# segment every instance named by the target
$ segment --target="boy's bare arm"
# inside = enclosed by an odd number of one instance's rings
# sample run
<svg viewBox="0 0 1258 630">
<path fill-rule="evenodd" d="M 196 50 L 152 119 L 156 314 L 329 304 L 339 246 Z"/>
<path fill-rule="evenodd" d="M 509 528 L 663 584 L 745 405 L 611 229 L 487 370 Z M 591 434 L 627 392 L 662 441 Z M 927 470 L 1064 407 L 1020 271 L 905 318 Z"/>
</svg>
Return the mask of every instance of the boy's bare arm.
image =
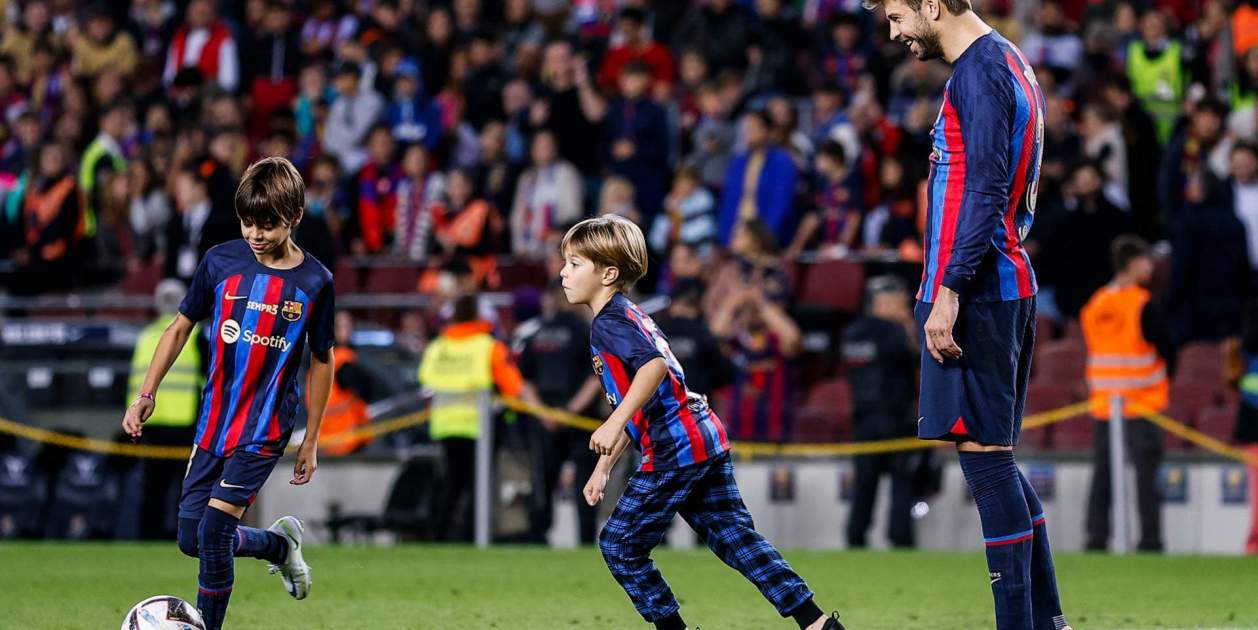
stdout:
<svg viewBox="0 0 1258 630">
<path fill-rule="evenodd" d="M 321 425 L 335 375 L 335 364 L 334 349 L 329 349 L 326 361 L 320 359 L 317 354 L 312 353 L 310 368 L 308 374 L 308 416 L 305 436 L 297 454 L 292 484 L 299 485 L 309 482 L 317 467 L 317 446 Z"/>
<path fill-rule="evenodd" d="M 177 314 L 162 334 L 139 391 L 143 394 L 150 394 L 155 397 L 161 382 L 179 355 L 195 327 L 195 322 L 181 314 Z M 133 439 L 138 439 L 142 432 L 142 426 L 152 412 L 156 402 L 152 399 L 141 396 L 131 403 L 125 413 L 122 425 L 125 432 Z"/>
<path fill-rule="evenodd" d="M 663 358 L 656 357 L 639 368 L 628 390 L 620 403 L 600 428 L 595 431 L 590 440 L 590 449 L 602 455 L 611 455 L 626 425 L 652 397 L 668 373 L 668 367 Z"/>
</svg>

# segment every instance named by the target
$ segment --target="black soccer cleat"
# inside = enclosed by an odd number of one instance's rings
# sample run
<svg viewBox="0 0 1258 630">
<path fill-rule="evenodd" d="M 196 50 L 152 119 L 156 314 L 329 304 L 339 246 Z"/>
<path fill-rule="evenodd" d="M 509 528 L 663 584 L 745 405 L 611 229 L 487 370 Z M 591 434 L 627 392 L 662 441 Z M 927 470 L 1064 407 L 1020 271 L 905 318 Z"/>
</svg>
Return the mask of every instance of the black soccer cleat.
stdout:
<svg viewBox="0 0 1258 630">
<path fill-rule="evenodd" d="M 838 612 L 832 612 L 832 614 L 826 621 L 821 630 L 846 630 L 839 620 Z"/>
</svg>

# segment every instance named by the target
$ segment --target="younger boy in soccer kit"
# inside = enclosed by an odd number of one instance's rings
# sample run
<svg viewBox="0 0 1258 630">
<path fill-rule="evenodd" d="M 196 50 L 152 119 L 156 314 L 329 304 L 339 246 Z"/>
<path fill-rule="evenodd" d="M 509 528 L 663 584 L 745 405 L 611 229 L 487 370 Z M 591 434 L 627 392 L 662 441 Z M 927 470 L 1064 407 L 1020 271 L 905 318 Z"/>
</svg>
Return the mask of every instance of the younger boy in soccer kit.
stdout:
<svg viewBox="0 0 1258 630">
<path fill-rule="evenodd" d="M 252 165 L 244 175 L 234 198 L 243 238 L 211 248 L 200 263 L 179 312 L 161 338 L 139 395 L 126 412 L 122 427 L 134 439 L 140 438 L 144 422 L 152 412 L 159 385 L 198 322 L 211 316 L 210 364 L 191 458 L 184 481 L 179 510 L 178 545 L 181 551 L 200 560 L 197 605 L 209 630 L 222 628 L 234 580 L 234 555 L 267 560 L 294 599 L 305 599 L 311 585 L 310 569 L 301 556 L 302 524 L 292 516 L 282 517 L 266 530 L 241 526 L 238 522 L 280 459 L 294 426 L 301 391 L 296 378 L 307 343 L 312 356 L 308 377 L 308 415 L 305 438 L 297 452 L 292 484 L 307 484 L 315 471 L 319 429 L 333 378 L 333 286 L 330 271 L 294 243 L 290 234 L 302 217 L 305 185 L 293 165 L 283 158 L 266 158 Z"/>
<path fill-rule="evenodd" d="M 644 619 L 661 629 L 686 629 L 678 602 L 649 556 L 679 513 L 718 557 L 753 582 L 783 617 L 790 617 L 807 630 L 843 630 L 836 614 L 828 618 L 814 602 L 811 590 L 768 541 L 758 534 L 735 482 L 728 439 L 721 421 L 707 405 L 705 398 L 687 390 L 681 367 L 654 321 L 622 293 L 646 273 L 647 253 L 644 237 L 638 226 L 619 216 L 610 215 L 583 221 L 572 228 L 561 243 L 565 263 L 560 275 L 567 300 L 589 306 L 595 315 L 591 328 L 592 367 L 602 382 L 614 413 L 591 437 L 590 448 L 601 456 L 583 494 L 591 507 L 602 500 L 609 472 L 630 442 L 641 452 L 641 462 L 600 535 L 599 544 L 607 565 Z"/>
</svg>

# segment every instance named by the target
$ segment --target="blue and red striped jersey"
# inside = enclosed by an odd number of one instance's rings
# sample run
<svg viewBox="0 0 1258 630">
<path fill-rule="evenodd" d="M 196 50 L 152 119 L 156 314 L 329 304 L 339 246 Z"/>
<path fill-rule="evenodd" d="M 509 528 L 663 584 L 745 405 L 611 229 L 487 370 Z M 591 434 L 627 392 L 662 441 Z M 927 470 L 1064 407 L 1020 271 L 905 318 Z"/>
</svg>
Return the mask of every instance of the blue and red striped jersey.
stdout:
<svg viewBox="0 0 1258 630">
<path fill-rule="evenodd" d="M 947 83 L 942 107 L 932 131 L 923 280 L 917 299 L 932 303 L 941 284 L 959 293 L 962 301 L 979 302 L 1018 300 L 1036 294 L 1036 278 L 1023 242 L 1031 227 L 1036 204 L 1044 134 L 1044 98 L 1031 67 L 1018 49 L 994 30 L 974 42 L 955 62 L 953 74 Z"/>
<path fill-rule="evenodd" d="M 621 403 L 639 369 L 654 358 L 662 358 L 667 364 L 668 374 L 651 398 L 626 426 L 626 431 L 641 454 L 640 470 L 645 472 L 675 469 L 702 462 L 729 450 L 729 443 L 723 423 L 709 407 L 705 397 L 688 391 L 682 367 L 671 351 L 666 337 L 649 316 L 622 294 L 617 293 L 594 319 L 591 328 L 591 347 L 593 368 L 603 385 L 609 402 L 613 408 Z"/>
<path fill-rule="evenodd" d="M 222 458 L 239 450 L 266 455 L 281 455 L 292 431 L 301 393 L 296 378 L 307 342 L 313 354 L 325 357 L 334 344 L 334 297 L 331 273 L 308 252 L 300 265 L 290 269 L 274 269 L 259 262 L 243 238 L 211 248 L 200 263 L 179 312 L 195 322 L 212 316 L 212 325 L 207 328 L 211 356 L 194 445 Z"/>
</svg>

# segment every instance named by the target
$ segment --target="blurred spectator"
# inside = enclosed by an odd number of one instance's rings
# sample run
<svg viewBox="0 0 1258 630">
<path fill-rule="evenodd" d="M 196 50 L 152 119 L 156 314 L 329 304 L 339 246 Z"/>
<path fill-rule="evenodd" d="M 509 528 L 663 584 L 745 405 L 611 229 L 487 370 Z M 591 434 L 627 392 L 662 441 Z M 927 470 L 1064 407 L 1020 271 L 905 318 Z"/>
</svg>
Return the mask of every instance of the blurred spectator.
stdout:
<svg viewBox="0 0 1258 630">
<path fill-rule="evenodd" d="M 408 59 L 402 61 L 398 67 L 393 96 L 384 113 L 384 122 L 388 124 L 397 140 L 404 143 L 421 143 L 429 150 L 435 149 L 442 136 L 441 121 L 441 112 L 421 90 L 419 67 L 415 61 Z"/>
<path fill-rule="evenodd" d="M 185 167 L 173 175 L 174 198 L 177 216 L 167 223 L 167 237 L 168 251 L 165 261 L 165 276 L 189 282 L 195 271 L 202 252 L 209 249 L 203 245 L 205 228 L 212 211 L 207 184 L 199 169 L 192 167 Z"/>
<path fill-rule="evenodd" d="M 1087 300 L 1112 277 L 1110 247 L 1115 238 L 1131 231 L 1132 225 L 1129 217 L 1116 208 L 1106 197 L 1102 188 L 1104 182 L 1099 166 L 1091 162 L 1082 162 L 1071 170 L 1064 207 L 1066 212 L 1053 227 L 1051 233 L 1042 236 L 1043 249 L 1037 266 L 1043 284 L 1054 298 L 1062 318 L 1074 318 Z"/>
<path fill-rule="evenodd" d="M 362 146 L 368 132 L 380 117 L 383 109 L 383 100 L 370 85 L 361 80 L 362 70 L 358 64 L 346 61 L 340 64 L 336 71 L 334 85 L 337 95 L 328 113 L 322 141 L 324 150 L 338 158 L 344 171 L 352 173 L 359 170 L 368 157 Z"/>
<path fill-rule="evenodd" d="M 698 173 L 703 184 L 710 189 L 717 190 L 723 185 L 733 153 L 735 137 L 734 127 L 728 118 L 729 107 L 722 97 L 715 83 L 710 82 L 701 84 L 696 91 L 696 101 L 698 112 L 698 118 L 693 134 L 692 151 L 685 157 L 685 163 L 693 167 Z"/>
<path fill-rule="evenodd" d="M 561 39 L 548 44 L 544 50 L 541 77 L 542 85 L 529 111 L 529 125 L 533 128 L 545 128 L 555 133 L 560 155 L 575 166 L 587 177 L 598 172 L 599 161 L 598 144 L 590 140 L 596 136 L 595 121 L 602 120 L 604 105 L 592 87 L 584 58 L 575 58 L 571 44 Z"/>
<path fill-rule="evenodd" d="M 729 406 L 721 415 L 733 439 L 781 443 L 790 439 L 792 429 L 795 371 L 793 359 L 800 351 L 801 330 L 782 308 L 766 297 L 763 287 L 744 284 L 730 296 L 712 316 L 711 331 L 728 347 L 735 369 Z"/>
<path fill-rule="evenodd" d="M 630 63 L 639 62 L 645 65 L 651 83 L 648 87 L 654 89 L 656 94 L 663 93 L 676 78 L 673 57 L 665 47 L 650 38 L 644 10 L 632 5 L 620 10 L 616 26 L 620 39 L 619 44 L 610 48 L 604 57 L 598 73 L 598 84 L 606 91 L 613 92 L 621 88 L 621 75 Z"/>
<path fill-rule="evenodd" d="M 1039 3 L 1034 25 L 1023 37 L 1021 47 L 1029 62 L 1038 69 L 1042 67 L 1048 68 L 1059 80 L 1067 78 L 1080 64 L 1084 55 L 1083 41 L 1071 27 L 1059 4 L 1055 2 L 1044 2 Z"/>
<path fill-rule="evenodd" d="M 1159 140 L 1165 145 L 1170 139 L 1187 86 L 1187 79 L 1182 62 L 1183 48 L 1180 42 L 1170 37 L 1164 16 L 1159 11 L 1148 11 L 1143 16 L 1140 23 L 1141 38 L 1129 44 L 1126 55 L 1127 71 L 1135 95 L 1154 118 L 1157 125 Z"/>
<path fill-rule="evenodd" d="M 113 12 L 103 2 L 90 6 L 87 12 L 85 23 L 85 33 L 81 33 L 77 26 L 71 26 L 66 34 L 73 61 L 73 73 L 78 76 L 93 77 L 108 69 L 119 72 L 128 77 L 135 69 L 140 59 L 133 39 L 129 33 L 116 30 Z"/>
<path fill-rule="evenodd" d="M 282 107 L 288 106 L 297 93 L 296 79 L 298 75 L 301 58 L 299 35 L 292 25 L 292 8 L 282 0 L 267 0 L 264 17 L 258 30 L 251 30 L 243 42 L 241 59 L 243 84 L 248 88 L 251 101 L 249 127 L 251 137 L 260 137 L 268 130 L 272 113 Z"/>
<path fill-rule="evenodd" d="M 65 147 L 54 142 L 41 146 L 34 170 L 25 177 L 25 188 L 22 195 L 22 225 L 24 240 L 13 256 L 17 266 L 9 289 L 14 293 L 28 295 L 49 291 L 66 290 L 74 284 L 80 263 L 79 254 L 81 192 L 70 170 L 70 157 Z"/>
<path fill-rule="evenodd" d="M 736 156 L 729 166 L 722 191 L 720 206 L 720 241 L 729 245 L 736 222 L 757 218 L 768 226 L 778 242 L 789 242 L 795 233 L 798 220 L 794 213 L 794 199 L 797 170 L 788 153 L 771 143 L 769 120 L 763 112 L 753 111 L 743 116 L 743 129 L 746 151 Z"/>
<path fill-rule="evenodd" d="M 507 152 L 508 132 L 504 122 L 494 118 L 481 127 L 479 138 L 479 151 L 476 162 L 472 169 L 475 185 L 487 202 L 503 213 L 509 212 L 513 205 L 515 192 L 521 169 L 509 159 Z"/>
<path fill-rule="evenodd" d="M 425 23 L 425 36 L 419 50 L 420 67 L 423 71 L 423 94 L 433 96 L 439 93 L 449 83 L 454 41 L 454 25 L 448 8 L 441 6 L 435 6 L 428 12 Z"/>
<path fill-rule="evenodd" d="M 441 173 L 432 171 L 429 154 L 422 145 L 411 145 L 404 150 L 401 162 L 402 178 L 397 187 L 396 225 L 394 229 L 396 252 L 407 259 L 419 261 L 427 260 L 435 235 L 436 218 L 433 204 L 444 196 L 444 180 Z"/>
<path fill-rule="evenodd" d="M 1127 147 L 1116 113 L 1104 103 L 1094 102 L 1084 106 L 1081 117 L 1080 134 L 1083 139 L 1083 150 L 1085 158 L 1099 164 L 1104 181 L 1103 190 L 1108 200 L 1120 209 L 1127 210 L 1130 206 L 1128 195 L 1128 162 Z"/>
<path fill-rule="evenodd" d="M 743 68 L 746 63 L 746 52 L 755 28 L 754 20 L 749 10 L 742 4 L 727 0 L 712 0 L 701 4 L 692 4 L 690 11 L 675 35 L 674 49 L 689 46 L 698 48 L 715 71 L 731 68 Z"/>
<path fill-rule="evenodd" d="M 1249 142 L 1239 142 L 1233 146 L 1230 157 L 1231 165 L 1232 205 L 1234 213 L 1244 226 L 1245 230 L 1248 255 L 1251 269 L 1255 272 L 1254 279 L 1258 280 L 1258 147 Z"/>
<path fill-rule="evenodd" d="M 210 0 L 189 0 L 184 21 L 175 31 L 167 53 L 163 80 L 167 85 L 171 84 L 181 69 L 196 68 L 208 80 L 229 91 L 235 91 L 239 85 L 240 73 L 238 53 L 235 38 L 226 24 L 218 19 L 215 8 L 215 3 Z"/>
<path fill-rule="evenodd" d="M 87 238 L 95 236 L 97 219 L 96 212 L 98 183 L 102 182 L 111 175 L 125 173 L 127 162 L 123 155 L 121 143 L 128 131 L 128 127 L 133 124 L 133 111 L 129 104 L 122 102 L 115 102 L 106 108 L 100 118 L 98 135 L 87 147 L 80 161 L 78 184 L 82 190 L 84 206 L 83 205 L 82 235 Z"/>
<path fill-rule="evenodd" d="M 499 62 L 496 48 L 498 44 L 494 37 L 484 30 L 479 30 L 472 34 L 467 49 L 467 65 L 466 73 L 462 80 L 461 91 L 464 101 L 464 120 L 476 129 L 480 129 L 485 123 L 492 119 L 500 119 L 503 114 L 501 106 L 501 92 L 508 78 Z"/>
<path fill-rule="evenodd" d="M 1156 187 L 1148 184 L 1156 179 L 1161 157 L 1161 147 L 1157 139 L 1156 123 L 1132 93 L 1130 80 L 1126 76 L 1117 75 L 1103 86 L 1103 99 L 1117 114 L 1121 123 L 1126 156 L 1126 166 L 1127 194 L 1136 231 L 1143 236 L 1151 237 L 1159 233 L 1160 227 Z M 1046 185 L 1042 181 L 1040 189 L 1044 190 Z"/>
<path fill-rule="evenodd" d="M 874 48 L 863 41 L 860 18 L 857 14 L 844 12 L 836 14 L 831 18 L 827 31 L 828 36 L 822 45 L 819 56 L 817 69 L 821 72 L 825 81 L 832 81 L 846 93 L 853 94 L 863 89 L 863 83 L 871 76 L 876 76 L 882 72 Z"/>
<path fill-rule="evenodd" d="M 358 27 L 356 16 L 351 12 L 340 13 L 337 0 L 313 0 L 309 14 L 302 26 L 300 33 L 302 53 L 311 57 L 333 52 L 343 43 L 352 39 Z"/>
<path fill-rule="evenodd" d="M 902 161 L 893 155 L 882 159 L 879 171 L 879 182 L 883 192 L 883 203 L 875 208 L 864 218 L 863 247 L 873 252 L 882 251 L 896 251 L 901 259 L 907 261 L 920 261 L 922 257 L 922 239 L 917 227 L 919 213 L 916 187 L 910 178 Z"/>
<path fill-rule="evenodd" d="M 370 443 L 371 439 L 365 436 L 351 437 L 347 434 L 370 424 L 371 420 L 368 414 L 367 403 L 377 398 L 374 394 L 376 388 L 373 384 L 376 380 L 371 371 L 362 366 L 352 344 L 354 328 L 354 319 L 350 311 L 340 310 L 335 315 L 336 361 L 336 373 L 329 396 L 320 435 L 320 451 L 331 456 L 342 456 L 355 452 Z"/>
<path fill-rule="evenodd" d="M 166 237 L 167 223 L 171 220 L 172 212 L 170 201 L 166 193 L 164 176 L 156 171 L 150 161 L 142 159 L 134 162 L 128 167 L 127 176 L 130 181 L 129 191 L 130 197 L 129 213 L 130 227 L 136 240 L 135 244 L 137 253 L 141 258 L 148 259 L 160 252 L 164 252 L 167 246 Z"/>
<path fill-rule="evenodd" d="M 359 171 L 356 180 L 357 202 L 354 208 L 354 219 L 350 233 L 355 234 L 350 251 L 357 255 L 378 254 L 391 245 L 396 218 L 397 190 L 404 174 L 394 159 L 396 148 L 391 131 L 386 125 L 378 124 L 372 127 L 367 137 L 367 161 Z"/>
<path fill-rule="evenodd" d="M 1177 340 L 1182 343 L 1200 340 L 1216 341 L 1241 334 L 1243 310 L 1252 292 L 1250 285 L 1252 274 L 1244 225 L 1233 210 L 1233 191 L 1209 174 L 1205 173 L 1189 177 L 1185 197 L 1185 207 L 1172 225 L 1171 241 L 1170 314 Z"/>
<path fill-rule="evenodd" d="M 729 252 L 728 260 L 718 269 L 710 286 L 704 309 L 710 315 L 718 310 L 723 301 L 733 298 L 742 285 L 759 286 L 766 298 L 778 305 L 785 305 L 790 296 L 790 282 L 785 270 L 785 263 L 779 246 L 768 226 L 757 220 L 744 221 L 735 229 Z"/>
<path fill-rule="evenodd" d="M 626 63 L 620 73 L 620 96 L 609 103 L 603 123 L 607 131 L 608 162 L 611 172 L 629 180 L 634 187 L 636 204 L 641 216 L 641 223 L 649 226 L 660 209 L 669 181 L 668 159 L 669 153 L 669 125 L 664 107 L 646 98 L 651 79 L 650 69 L 644 62 L 635 60 Z"/>
<path fill-rule="evenodd" d="M 525 171 L 519 180 L 511 210 L 512 253 L 517 256 L 539 260 L 545 257 L 549 239 L 559 226 L 573 223 L 584 215 L 582 201 L 582 184 L 580 175 L 573 165 L 559 158 L 555 136 L 550 131 L 540 131 L 533 138 L 531 150 L 532 167 Z"/>
<path fill-rule="evenodd" d="M 1187 201 L 1188 188 L 1194 178 L 1217 176 L 1221 177 L 1227 173 L 1228 147 L 1230 143 L 1224 137 L 1223 121 L 1227 114 L 1225 105 L 1215 100 L 1205 100 L 1196 104 L 1187 121 L 1175 134 L 1167 146 L 1164 154 L 1158 179 L 1158 191 L 1162 208 L 1167 217 L 1168 225 L 1177 221 Z"/>
<path fill-rule="evenodd" d="M 623 177 L 611 176 L 604 180 L 600 190 L 599 198 L 596 215 L 617 214 L 638 223 L 642 219 L 636 203 L 636 192 L 631 182 Z"/>
<path fill-rule="evenodd" d="M 714 396 L 718 390 L 733 381 L 734 366 L 721 347 L 701 309 L 706 286 L 698 278 L 682 278 L 675 283 L 669 293 L 670 301 L 668 309 L 658 322 L 660 328 L 668 337 L 669 345 L 682 367 L 690 390 L 704 396 Z"/>
<path fill-rule="evenodd" d="M 786 251 L 787 258 L 796 258 L 804 251 L 816 251 L 826 257 L 843 258 L 856 248 L 860 242 L 861 212 L 861 198 L 858 175 L 849 170 L 842 145 L 833 140 L 827 140 L 819 147 L 815 162 L 818 179 L 810 210 L 803 217 L 793 241 Z"/>
<path fill-rule="evenodd" d="M 602 392 L 599 382 L 591 372 L 588 348 L 589 326 L 582 312 L 569 305 L 557 281 L 553 281 L 542 295 L 541 316 L 519 324 L 513 345 L 519 358 L 520 373 L 545 405 L 579 415 L 596 415 Z M 585 479 L 592 473 L 597 457 L 588 447 L 589 433 L 544 419 L 533 419 L 529 428 L 529 449 L 532 466 L 533 493 L 529 503 L 530 542 L 544 544 L 552 526 L 553 498 L 560 489 L 560 473 L 563 463 L 570 460 L 575 468 L 575 479 Z M 566 483 L 577 510 L 579 542 L 586 545 L 594 543 L 596 510 L 580 496 L 581 485 Z"/>
<path fill-rule="evenodd" d="M 844 329 L 840 353 L 853 394 L 853 436 L 858 442 L 916 436 L 914 400 L 916 393 L 916 374 L 920 359 L 915 342 L 916 330 L 907 292 L 898 278 L 883 276 L 871 279 L 867 288 L 867 304 L 865 313 Z M 888 538 L 895 547 L 911 547 L 914 543 L 911 509 L 913 502 L 911 453 L 887 453 L 857 456 L 854 461 L 855 470 L 854 491 L 847 529 L 848 547 L 865 548 L 880 479 L 884 474 L 890 477 L 891 495 L 888 505 Z"/>
<path fill-rule="evenodd" d="M 4 33 L 3 43 L 0 43 L 0 54 L 12 59 L 12 66 L 7 69 L 12 73 L 11 79 L 21 84 L 26 84 L 30 81 L 32 53 L 38 43 L 45 43 L 61 49 L 61 40 L 52 27 L 51 3 L 49 0 L 31 0 L 18 7 L 14 5 L 8 8 L 21 8 L 21 18 L 16 21 L 6 20 L 7 26 Z"/>
<path fill-rule="evenodd" d="M 670 194 L 666 198 L 664 204 L 665 212 L 657 216 L 650 230 L 648 242 L 652 250 L 658 253 L 670 251 L 672 244 L 680 243 L 696 247 L 715 243 L 717 232 L 715 209 L 715 197 L 703 186 L 696 169 L 683 166 L 677 171 Z"/>
<path fill-rule="evenodd" d="M 1110 398 L 1117 394 L 1124 397 L 1123 417 L 1126 448 L 1136 471 L 1137 501 L 1140 519 L 1140 551 L 1162 552 L 1161 505 L 1157 477 L 1163 454 L 1163 435 L 1158 427 L 1143 418 L 1130 405 L 1138 404 L 1157 412 L 1164 411 L 1168 404 L 1170 375 L 1174 374 L 1176 353 L 1169 326 L 1159 304 L 1146 289 L 1153 276 L 1153 260 L 1148 245 L 1137 237 L 1126 236 L 1115 240 L 1113 247 L 1113 281 L 1094 295 L 1083 309 L 1080 320 L 1088 353 L 1087 379 L 1094 427 L 1093 473 L 1088 502 L 1086 532 L 1088 550 L 1105 551 L 1111 533 L 1110 516 L 1111 501 L 1109 432 L 1111 419 Z"/>
<path fill-rule="evenodd" d="M 462 169 L 455 169 L 446 174 L 445 201 L 435 210 L 440 218 L 438 222 L 436 235 L 444 253 L 467 258 L 478 286 L 491 286 L 496 283 L 496 256 L 500 239 L 505 230 L 504 222 L 498 210 L 476 195 L 472 174 Z"/>
</svg>

